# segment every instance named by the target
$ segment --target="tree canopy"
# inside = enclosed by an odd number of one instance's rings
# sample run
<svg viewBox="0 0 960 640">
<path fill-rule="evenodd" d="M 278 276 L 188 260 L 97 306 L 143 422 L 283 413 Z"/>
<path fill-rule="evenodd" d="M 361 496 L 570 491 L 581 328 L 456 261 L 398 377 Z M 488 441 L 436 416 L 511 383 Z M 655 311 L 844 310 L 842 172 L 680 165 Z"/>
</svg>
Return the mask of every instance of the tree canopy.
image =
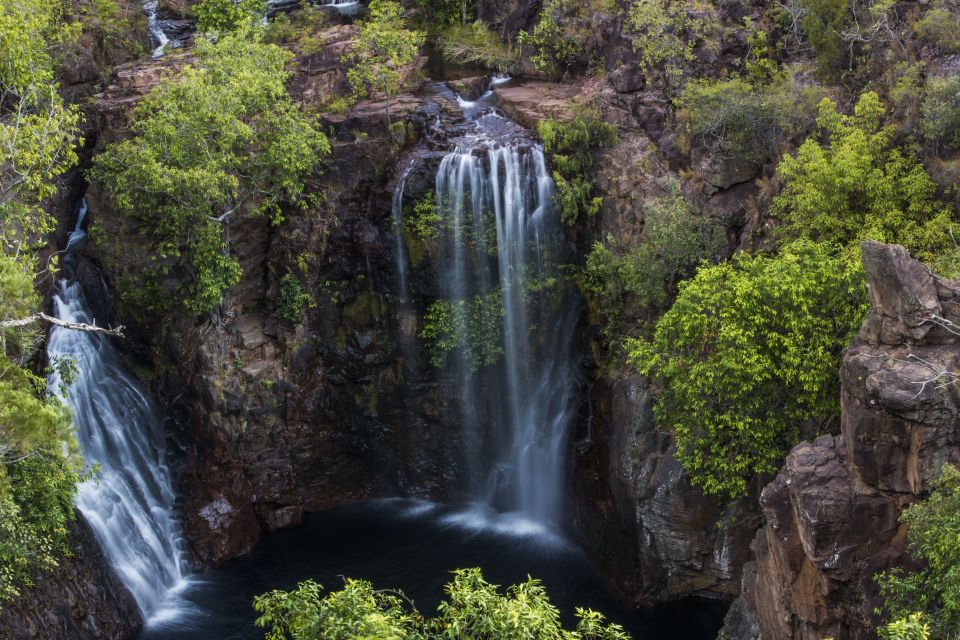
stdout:
<svg viewBox="0 0 960 640">
<path fill-rule="evenodd" d="M 827 98 L 820 102 L 817 123 L 825 143 L 812 136 L 802 144 L 795 156 L 785 156 L 777 171 L 786 182 L 783 191 L 774 200 L 772 211 L 789 224 L 789 234 L 844 245 L 857 245 L 864 239 L 903 244 L 918 258 L 928 261 L 935 260 L 954 246 L 949 234 L 953 223 L 950 208 L 936 199 L 936 186 L 920 162 L 893 145 L 894 127 L 884 124 L 885 108 L 876 93 L 867 92 L 860 97 L 852 115 L 839 114 L 835 103 Z"/>
<path fill-rule="evenodd" d="M 426 619 L 401 592 L 375 589 L 368 581 L 348 579 L 343 589 L 323 596 L 321 586 L 312 581 L 303 582 L 293 592 L 273 591 L 256 598 L 254 606 L 260 614 L 256 625 L 268 629 L 267 640 L 364 640 L 370 638 L 381 640 L 440 640 L 444 638 L 467 638 L 497 640 L 628 640 L 628 636 L 619 625 L 608 623 L 600 613 L 585 609 L 577 609 L 578 622 L 575 630 L 564 630 L 558 609 L 551 603 L 543 585 L 535 578 L 508 588 L 505 594 L 484 579 L 480 569 L 455 570 L 453 580 L 445 586 L 446 599 L 440 603 L 436 617 Z"/>
<path fill-rule="evenodd" d="M 299 111 L 284 86 L 290 74 L 284 69 L 292 54 L 275 45 L 262 43 L 259 31 L 243 29 L 214 41 L 201 38 L 195 49 L 196 63 L 182 71 L 177 78 L 162 83 L 137 106 L 133 125 L 134 137 L 113 145 L 96 158 L 92 176 L 104 187 L 116 209 L 135 217 L 154 250 L 152 264 L 143 265 L 138 280 L 156 289 L 159 276 L 174 274 L 184 309 L 200 315 L 218 304 L 225 290 L 238 282 L 242 271 L 225 238 L 224 227 L 240 216 L 268 216 L 275 225 L 282 221 L 284 204 L 307 208 L 313 200 L 305 191 L 305 180 L 331 146 L 312 118 Z M 166 301 L 154 300 L 158 307 Z"/>
<path fill-rule="evenodd" d="M 799 439 L 804 423 L 824 424 L 839 413 L 839 355 L 859 327 L 865 310 L 864 288 L 860 266 L 828 245 L 802 240 L 788 245 L 776 256 L 740 253 L 727 263 L 701 266 L 693 278 L 680 284 L 677 300 L 657 324 L 652 339 L 628 340 L 629 359 L 661 387 L 654 409 L 658 426 L 675 432 L 678 459 L 696 484 L 709 494 L 744 495 L 750 478 L 778 470 L 786 453 Z"/>
<path fill-rule="evenodd" d="M 0 602 L 16 596 L 37 570 L 54 568 L 67 543 L 67 523 L 73 516 L 72 500 L 79 477 L 80 459 L 75 453 L 69 413 L 57 400 L 46 395 L 44 378 L 30 371 L 40 333 L 34 324 L 11 326 L 7 323 L 31 319 L 41 305 L 33 280 L 46 269 L 39 263 L 37 254 L 54 222 L 39 204 L 57 191 L 56 178 L 76 163 L 75 145 L 79 142 L 80 110 L 64 105 L 57 87 L 58 56 L 62 47 L 74 38 L 78 29 L 64 19 L 63 4 L 55 0 L 12 0 L 0 4 Z"/>
</svg>

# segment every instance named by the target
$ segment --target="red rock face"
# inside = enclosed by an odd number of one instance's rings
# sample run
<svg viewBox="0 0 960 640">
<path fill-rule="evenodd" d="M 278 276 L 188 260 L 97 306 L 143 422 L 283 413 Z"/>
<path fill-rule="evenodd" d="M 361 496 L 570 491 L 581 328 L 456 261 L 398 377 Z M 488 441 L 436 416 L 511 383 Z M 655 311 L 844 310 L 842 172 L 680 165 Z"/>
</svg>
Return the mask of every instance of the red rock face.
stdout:
<svg viewBox="0 0 960 640">
<path fill-rule="evenodd" d="M 941 327 L 938 317 L 957 322 L 956 300 L 960 299 L 960 283 L 940 278 L 898 246 L 864 242 L 863 257 L 872 309 L 857 338 L 845 353 L 842 368 L 841 435 L 798 445 L 789 455 L 785 466 L 760 497 L 766 524 L 753 543 L 756 565 L 745 570 L 741 601 L 734 606 L 724 638 L 743 640 L 756 637 L 804 640 L 827 637 L 841 639 L 873 638 L 876 621 L 873 612 L 879 603 L 873 575 L 893 566 L 911 566 L 906 550 L 906 530 L 897 522 L 905 506 L 924 496 L 944 463 L 960 461 L 957 432 L 958 389 L 932 381 L 941 370 L 956 371 L 960 360 L 960 338 Z"/>
</svg>

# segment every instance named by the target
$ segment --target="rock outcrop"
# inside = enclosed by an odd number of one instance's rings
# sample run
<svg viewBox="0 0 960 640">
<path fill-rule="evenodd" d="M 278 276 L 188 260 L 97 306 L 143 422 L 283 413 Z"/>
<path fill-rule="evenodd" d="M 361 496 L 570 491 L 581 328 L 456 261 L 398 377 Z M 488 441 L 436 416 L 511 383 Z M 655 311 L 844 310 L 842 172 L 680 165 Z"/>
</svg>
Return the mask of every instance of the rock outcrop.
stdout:
<svg viewBox="0 0 960 640">
<path fill-rule="evenodd" d="M 893 566 L 910 566 L 905 529 L 897 520 L 906 506 L 924 495 L 944 463 L 960 461 L 960 390 L 954 382 L 960 359 L 960 338 L 953 326 L 959 321 L 960 283 L 940 278 L 898 246 L 867 242 L 861 248 L 872 308 L 857 338 L 844 354 L 842 369 L 841 436 L 824 436 L 794 448 L 777 478 L 763 490 L 760 501 L 765 521 L 753 544 L 755 564 L 744 571 L 743 593 L 731 611 L 724 637 L 733 639 L 802 640 L 831 637 L 837 640 L 871 638 L 877 621 L 873 611 L 879 603 L 873 575 Z"/>
<path fill-rule="evenodd" d="M 133 597 L 121 583 L 107 563 L 91 529 L 80 513 L 70 528 L 71 556 L 61 559 L 58 567 L 36 577 L 34 586 L 27 588 L 19 599 L 4 604 L 0 612 L 0 640 L 128 640 L 142 625 L 143 621 L 138 607 Z"/>
<path fill-rule="evenodd" d="M 749 558 L 749 541 L 757 523 L 750 499 L 728 503 L 706 496 L 692 484 L 675 458 L 672 434 L 655 428 L 652 411 L 653 394 L 644 378 L 634 373 L 600 380 L 590 394 L 591 411 L 585 432 L 577 434 L 575 480 L 578 495 L 575 527 L 579 539 L 599 565 L 602 574 L 617 592 L 639 604 L 651 604 L 692 595 L 731 599 L 738 593 L 741 568 Z"/>
</svg>

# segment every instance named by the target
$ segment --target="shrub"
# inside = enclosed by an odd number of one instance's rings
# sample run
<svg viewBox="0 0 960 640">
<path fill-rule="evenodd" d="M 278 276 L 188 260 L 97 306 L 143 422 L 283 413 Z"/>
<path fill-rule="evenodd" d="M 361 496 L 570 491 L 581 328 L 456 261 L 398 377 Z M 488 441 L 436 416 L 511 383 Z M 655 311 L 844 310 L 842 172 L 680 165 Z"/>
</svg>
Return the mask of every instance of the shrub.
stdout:
<svg viewBox="0 0 960 640">
<path fill-rule="evenodd" d="M 598 53 L 599 36 L 604 24 L 617 9 L 614 0 L 545 0 L 538 23 L 531 32 L 521 31 L 517 40 L 524 45 L 531 45 L 536 52 L 531 61 L 539 71 L 559 79 L 579 64 L 587 63 L 593 55 Z"/>
<path fill-rule="evenodd" d="M 437 617 L 427 620 L 402 593 L 391 590 L 377 590 L 367 581 L 348 579 L 343 589 L 323 596 L 321 586 L 312 581 L 303 582 L 293 592 L 273 591 L 257 597 L 253 605 L 260 615 L 256 622 L 259 627 L 270 629 L 266 638 L 273 640 L 357 640 L 372 638 L 384 640 L 439 640 L 447 638 L 496 638 L 502 640 L 521 640 L 529 638 L 584 640 L 630 640 L 619 625 L 607 623 L 603 615 L 587 609 L 577 609 L 577 625 L 574 631 L 563 630 L 559 612 L 551 603 L 542 584 L 534 579 L 509 587 L 503 595 L 497 586 L 485 581 L 479 569 L 454 570 L 454 580 L 445 586 L 446 599 L 439 604 Z"/>
<path fill-rule="evenodd" d="M 802 144 L 796 155 L 785 157 L 777 169 L 785 182 L 784 191 L 774 199 L 772 211 L 788 224 L 788 233 L 843 245 L 857 245 L 865 239 L 904 244 L 919 259 L 933 260 L 953 247 L 949 232 L 953 224 L 950 208 L 935 199 L 936 187 L 922 165 L 914 158 L 892 146 L 893 127 L 882 124 L 885 110 L 876 93 L 862 94 L 852 116 L 838 114 L 835 103 L 826 98 L 820 103 L 817 123 L 825 144 L 812 137 Z"/>
<path fill-rule="evenodd" d="M 922 106 L 922 130 L 924 138 L 937 151 L 960 151 L 960 77 L 951 76 L 933 79 L 927 82 L 925 97 Z"/>
<path fill-rule="evenodd" d="M 914 24 L 914 30 L 920 38 L 935 45 L 948 54 L 960 52 L 960 7 L 954 0 L 935 0 L 931 4 L 931 8 L 926 11 L 921 19 Z"/>
<path fill-rule="evenodd" d="M 457 300 L 436 300 L 428 309 L 420 336 L 429 342 L 432 365 L 442 368 L 452 352 L 459 352 L 471 373 L 475 372 L 483 366 L 494 364 L 503 354 L 501 327 L 504 311 L 501 293 L 499 289 L 486 294 L 477 294 L 470 298 Z"/>
<path fill-rule="evenodd" d="M 600 309 L 610 325 L 615 323 L 627 304 L 654 313 L 664 308 L 678 283 L 691 275 L 702 260 L 713 258 L 723 244 L 722 228 L 715 222 L 695 215 L 690 204 L 679 192 L 675 184 L 672 193 L 660 199 L 645 211 L 643 240 L 640 244 L 623 252 L 615 253 L 610 247 L 616 248 L 614 238 L 608 238 L 607 245 L 596 243 L 588 256 L 580 280 L 596 307 Z"/>
<path fill-rule="evenodd" d="M 803 240 L 785 246 L 777 256 L 739 254 L 729 263 L 700 267 L 693 279 L 681 283 L 675 303 L 657 324 L 652 339 L 631 339 L 627 344 L 630 360 L 660 387 L 654 409 L 658 426 L 675 434 L 678 461 L 704 493 L 734 496 L 746 494 L 748 481 L 758 474 L 771 474 L 781 466 L 784 456 L 799 439 L 804 424 L 825 425 L 839 413 L 839 356 L 859 327 L 866 308 L 861 268 L 830 246 Z"/>
<path fill-rule="evenodd" d="M 765 85 L 754 85 L 743 79 L 716 80 L 702 79 L 688 82 L 675 102 L 680 111 L 679 116 L 691 141 L 711 153 L 727 158 L 743 158 L 760 165 L 777 156 L 785 144 L 812 123 L 818 101 L 824 94 L 822 88 L 802 86 L 790 74 L 786 73 L 775 78 L 772 83 Z"/>
<path fill-rule="evenodd" d="M 922 621 L 930 623 L 930 637 L 939 638 L 957 637 L 960 632 L 960 470 L 950 465 L 945 465 L 928 499 L 911 505 L 902 513 L 901 522 L 908 526 L 909 549 L 913 556 L 924 563 L 923 568 L 909 574 L 898 567 L 877 576 L 876 581 L 885 600 L 879 612 L 891 620 L 906 619 L 907 623 L 919 612 Z"/>
<path fill-rule="evenodd" d="M 314 306 L 313 298 L 305 292 L 298 278 L 292 274 L 288 274 L 281 278 L 276 312 L 277 316 L 291 323 L 296 323 L 300 320 L 304 306 Z"/>
<path fill-rule="evenodd" d="M 390 121 L 390 105 L 392 97 L 398 93 L 403 81 L 403 69 L 415 61 L 425 38 L 425 33 L 408 29 L 403 7 L 393 0 L 370 0 L 368 18 L 361 23 L 359 34 L 352 50 L 342 57 L 342 61 L 350 65 L 347 76 L 355 100 L 381 93 L 387 97 L 385 110 L 388 122 Z"/>
<path fill-rule="evenodd" d="M 616 144 L 617 136 L 616 127 L 602 120 L 595 110 L 579 109 L 570 120 L 563 122 L 551 119 L 542 120 L 538 126 L 538 132 L 543 141 L 545 151 L 550 155 L 554 171 L 553 175 L 556 186 L 556 199 L 564 224 L 573 225 L 585 217 L 589 219 L 598 213 L 602 205 L 602 198 L 595 194 L 595 188 L 589 175 L 593 168 L 594 152 L 598 149 Z"/>
<path fill-rule="evenodd" d="M 413 208 L 413 215 L 407 217 L 406 222 L 407 226 L 421 238 L 426 239 L 433 239 L 437 237 L 440 231 L 440 225 L 442 221 L 436 202 L 436 198 L 433 191 L 428 191 L 416 202 Z"/>
<path fill-rule="evenodd" d="M 267 8 L 267 0 L 203 0 L 192 9 L 197 20 L 196 26 L 198 33 L 212 33 L 223 34 L 235 31 L 245 26 L 249 26 L 260 20 L 265 16 Z"/>
<path fill-rule="evenodd" d="M 879 636 L 880 640 L 930 640 L 930 625 L 923 614 L 913 613 L 905 617 L 887 624 L 879 630 Z"/>
<path fill-rule="evenodd" d="M 695 47 L 703 40 L 708 28 L 707 20 L 697 16 L 698 10 L 706 8 L 698 3 L 689 3 L 682 0 L 634 0 L 631 5 L 627 24 L 631 32 L 634 50 L 639 54 L 639 62 L 649 76 L 663 72 L 670 81 L 682 73 L 683 65 L 693 60 Z"/>
<path fill-rule="evenodd" d="M 503 43 L 499 36 L 491 31 L 480 20 L 470 24 L 454 24 L 446 28 L 439 36 L 438 46 L 446 61 L 455 64 L 473 64 L 506 73 L 514 71 L 517 63 L 517 53 L 510 45 Z"/>
</svg>

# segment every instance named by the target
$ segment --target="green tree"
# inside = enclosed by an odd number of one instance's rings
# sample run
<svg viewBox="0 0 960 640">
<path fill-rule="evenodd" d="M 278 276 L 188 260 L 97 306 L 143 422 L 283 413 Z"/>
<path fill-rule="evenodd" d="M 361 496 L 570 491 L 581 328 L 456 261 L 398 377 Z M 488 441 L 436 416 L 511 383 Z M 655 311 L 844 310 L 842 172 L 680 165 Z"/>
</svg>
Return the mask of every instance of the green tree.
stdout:
<svg viewBox="0 0 960 640">
<path fill-rule="evenodd" d="M 28 370 L 40 336 L 36 323 L 41 300 L 34 287 L 34 278 L 45 269 L 38 262 L 36 249 L 42 246 L 55 223 L 39 204 L 57 191 L 55 179 L 76 163 L 75 145 L 79 142 L 80 110 L 63 103 L 57 85 L 58 58 L 78 34 L 78 26 L 66 20 L 63 3 L 56 0 L 8 0 L 0 4 L 0 603 L 19 594 L 36 572 L 54 567 L 67 546 L 67 523 L 73 516 L 72 500 L 79 477 L 80 460 L 75 454 L 69 414 L 57 401 L 46 396 L 44 379 Z"/>
<path fill-rule="evenodd" d="M 595 243 L 585 263 L 581 281 L 595 306 L 607 319 L 609 328 L 613 328 L 627 305 L 649 313 L 655 313 L 664 308 L 678 283 L 691 275 L 701 261 L 715 257 L 724 242 L 722 227 L 715 221 L 695 215 L 692 207 L 679 191 L 679 185 L 673 184 L 671 193 L 644 210 L 644 236 L 639 244 L 622 251 L 616 245 L 616 239 L 609 236 L 606 243 Z"/>
<path fill-rule="evenodd" d="M 197 20 L 196 26 L 198 33 L 210 33 L 223 34 L 232 32 L 245 27 L 249 27 L 261 20 L 266 15 L 267 5 L 266 0 L 203 0 L 192 9 Z"/>
<path fill-rule="evenodd" d="M 195 49 L 197 64 L 184 69 L 176 79 L 162 83 L 137 106 L 132 127 L 135 137 L 113 145 L 96 158 L 92 177 L 102 185 L 116 208 L 136 218 L 154 249 L 152 264 L 144 264 L 136 279 L 148 290 L 157 290 L 162 276 L 176 276 L 180 304 L 189 312 L 203 314 L 218 304 L 225 290 L 238 282 L 242 272 L 225 239 L 224 227 L 239 216 L 268 216 L 275 225 L 281 223 L 284 202 L 306 209 L 315 200 L 305 193 L 305 180 L 331 146 L 312 118 L 300 112 L 284 86 L 290 75 L 284 68 L 293 56 L 278 46 L 262 43 L 260 32 L 245 29 L 213 41 L 200 38 Z M 164 308 L 170 300 L 153 300 L 153 306 Z"/>
<path fill-rule="evenodd" d="M 552 605 L 542 584 L 533 578 L 511 587 L 502 595 L 497 586 L 484 581 L 480 569 L 455 570 L 453 581 L 445 585 L 446 599 L 439 604 L 437 617 L 426 619 L 401 592 L 377 590 L 367 581 L 347 579 L 344 589 L 322 596 L 322 586 L 307 580 L 291 592 L 273 591 L 255 598 L 254 608 L 261 614 L 256 625 L 268 629 L 267 640 L 365 640 L 372 637 L 381 640 L 439 640 L 449 638 L 467 638 L 507 640 L 630 640 L 619 625 L 608 623 L 600 613 L 585 609 L 577 609 L 578 624 L 573 631 L 563 629 L 558 610 Z"/>
<path fill-rule="evenodd" d="M 78 32 L 77 26 L 65 22 L 62 3 L 57 0 L 11 0 L 0 3 L 0 235 L 3 253 L 21 258 L 53 228 L 53 219 L 39 207 L 40 201 L 56 192 L 55 178 L 77 163 L 75 146 L 79 141 L 79 108 L 65 105 L 58 94 L 56 57 Z"/>
<path fill-rule="evenodd" d="M 617 11 L 616 3 L 611 0 L 545 0 L 539 20 L 531 32 L 521 31 L 518 37 L 519 44 L 532 46 L 535 52 L 531 60 L 536 69 L 558 80 L 578 66 L 589 62 L 602 53 L 598 46 L 604 25 Z"/>
<path fill-rule="evenodd" d="M 922 105 L 922 132 L 925 140 L 932 146 L 935 151 L 960 151 L 960 77 L 953 76 L 930 79 L 926 87 L 926 93 Z"/>
<path fill-rule="evenodd" d="M 820 102 L 817 123 L 825 143 L 818 142 L 819 137 L 811 137 L 802 144 L 796 155 L 785 157 L 777 170 L 785 182 L 784 190 L 774 199 L 772 212 L 787 223 L 789 234 L 844 245 L 859 245 L 859 241 L 867 239 L 902 244 L 921 260 L 934 260 L 954 248 L 949 232 L 954 223 L 949 207 L 935 199 L 936 187 L 920 162 L 892 145 L 894 128 L 883 123 L 885 109 L 876 93 L 868 92 L 861 96 L 851 117 L 838 113 L 835 103 L 826 98 Z"/>
<path fill-rule="evenodd" d="M 343 61 L 352 65 L 347 74 L 348 81 L 352 89 L 354 100 L 381 93 L 387 97 L 385 104 L 386 116 L 389 124 L 391 98 L 398 93 L 402 86 L 404 69 L 415 61 L 425 40 L 425 33 L 408 29 L 402 6 L 390 0 L 371 0 L 369 7 L 369 17 L 361 23 L 359 35 L 352 51 L 343 57 Z"/>
<path fill-rule="evenodd" d="M 841 352 L 859 328 L 865 309 L 864 288 L 860 266 L 827 245 L 801 240 L 785 246 L 777 256 L 739 254 L 729 263 L 701 267 L 692 279 L 680 284 L 677 300 L 657 324 L 652 340 L 632 339 L 627 344 L 630 360 L 661 388 L 654 409 L 658 426 L 676 434 L 677 457 L 695 484 L 709 494 L 743 495 L 752 476 L 775 472 L 807 423 L 823 429 L 839 412 L 839 362 Z"/>
<path fill-rule="evenodd" d="M 885 600 L 880 611 L 886 618 L 895 622 L 899 619 L 909 620 L 919 613 L 922 621 L 929 623 L 931 638 L 950 638 L 960 636 L 960 470 L 951 465 L 944 465 L 940 477 L 934 482 L 930 498 L 910 505 L 903 513 L 900 521 L 908 526 L 909 550 L 914 557 L 923 563 L 923 569 L 910 573 L 897 568 L 877 576 L 876 580 Z"/>
<path fill-rule="evenodd" d="M 674 81 L 682 74 L 683 66 L 695 59 L 694 52 L 697 45 L 703 42 L 708 30 L 708 21 L 701 16 L 706 7 L 698 2 L 686 2 L 682 0 L 634 0 L 631 4 L 627 23 L 640 64 L 648 75 L 663 74 L 668 81 Z"/>
</svg>

